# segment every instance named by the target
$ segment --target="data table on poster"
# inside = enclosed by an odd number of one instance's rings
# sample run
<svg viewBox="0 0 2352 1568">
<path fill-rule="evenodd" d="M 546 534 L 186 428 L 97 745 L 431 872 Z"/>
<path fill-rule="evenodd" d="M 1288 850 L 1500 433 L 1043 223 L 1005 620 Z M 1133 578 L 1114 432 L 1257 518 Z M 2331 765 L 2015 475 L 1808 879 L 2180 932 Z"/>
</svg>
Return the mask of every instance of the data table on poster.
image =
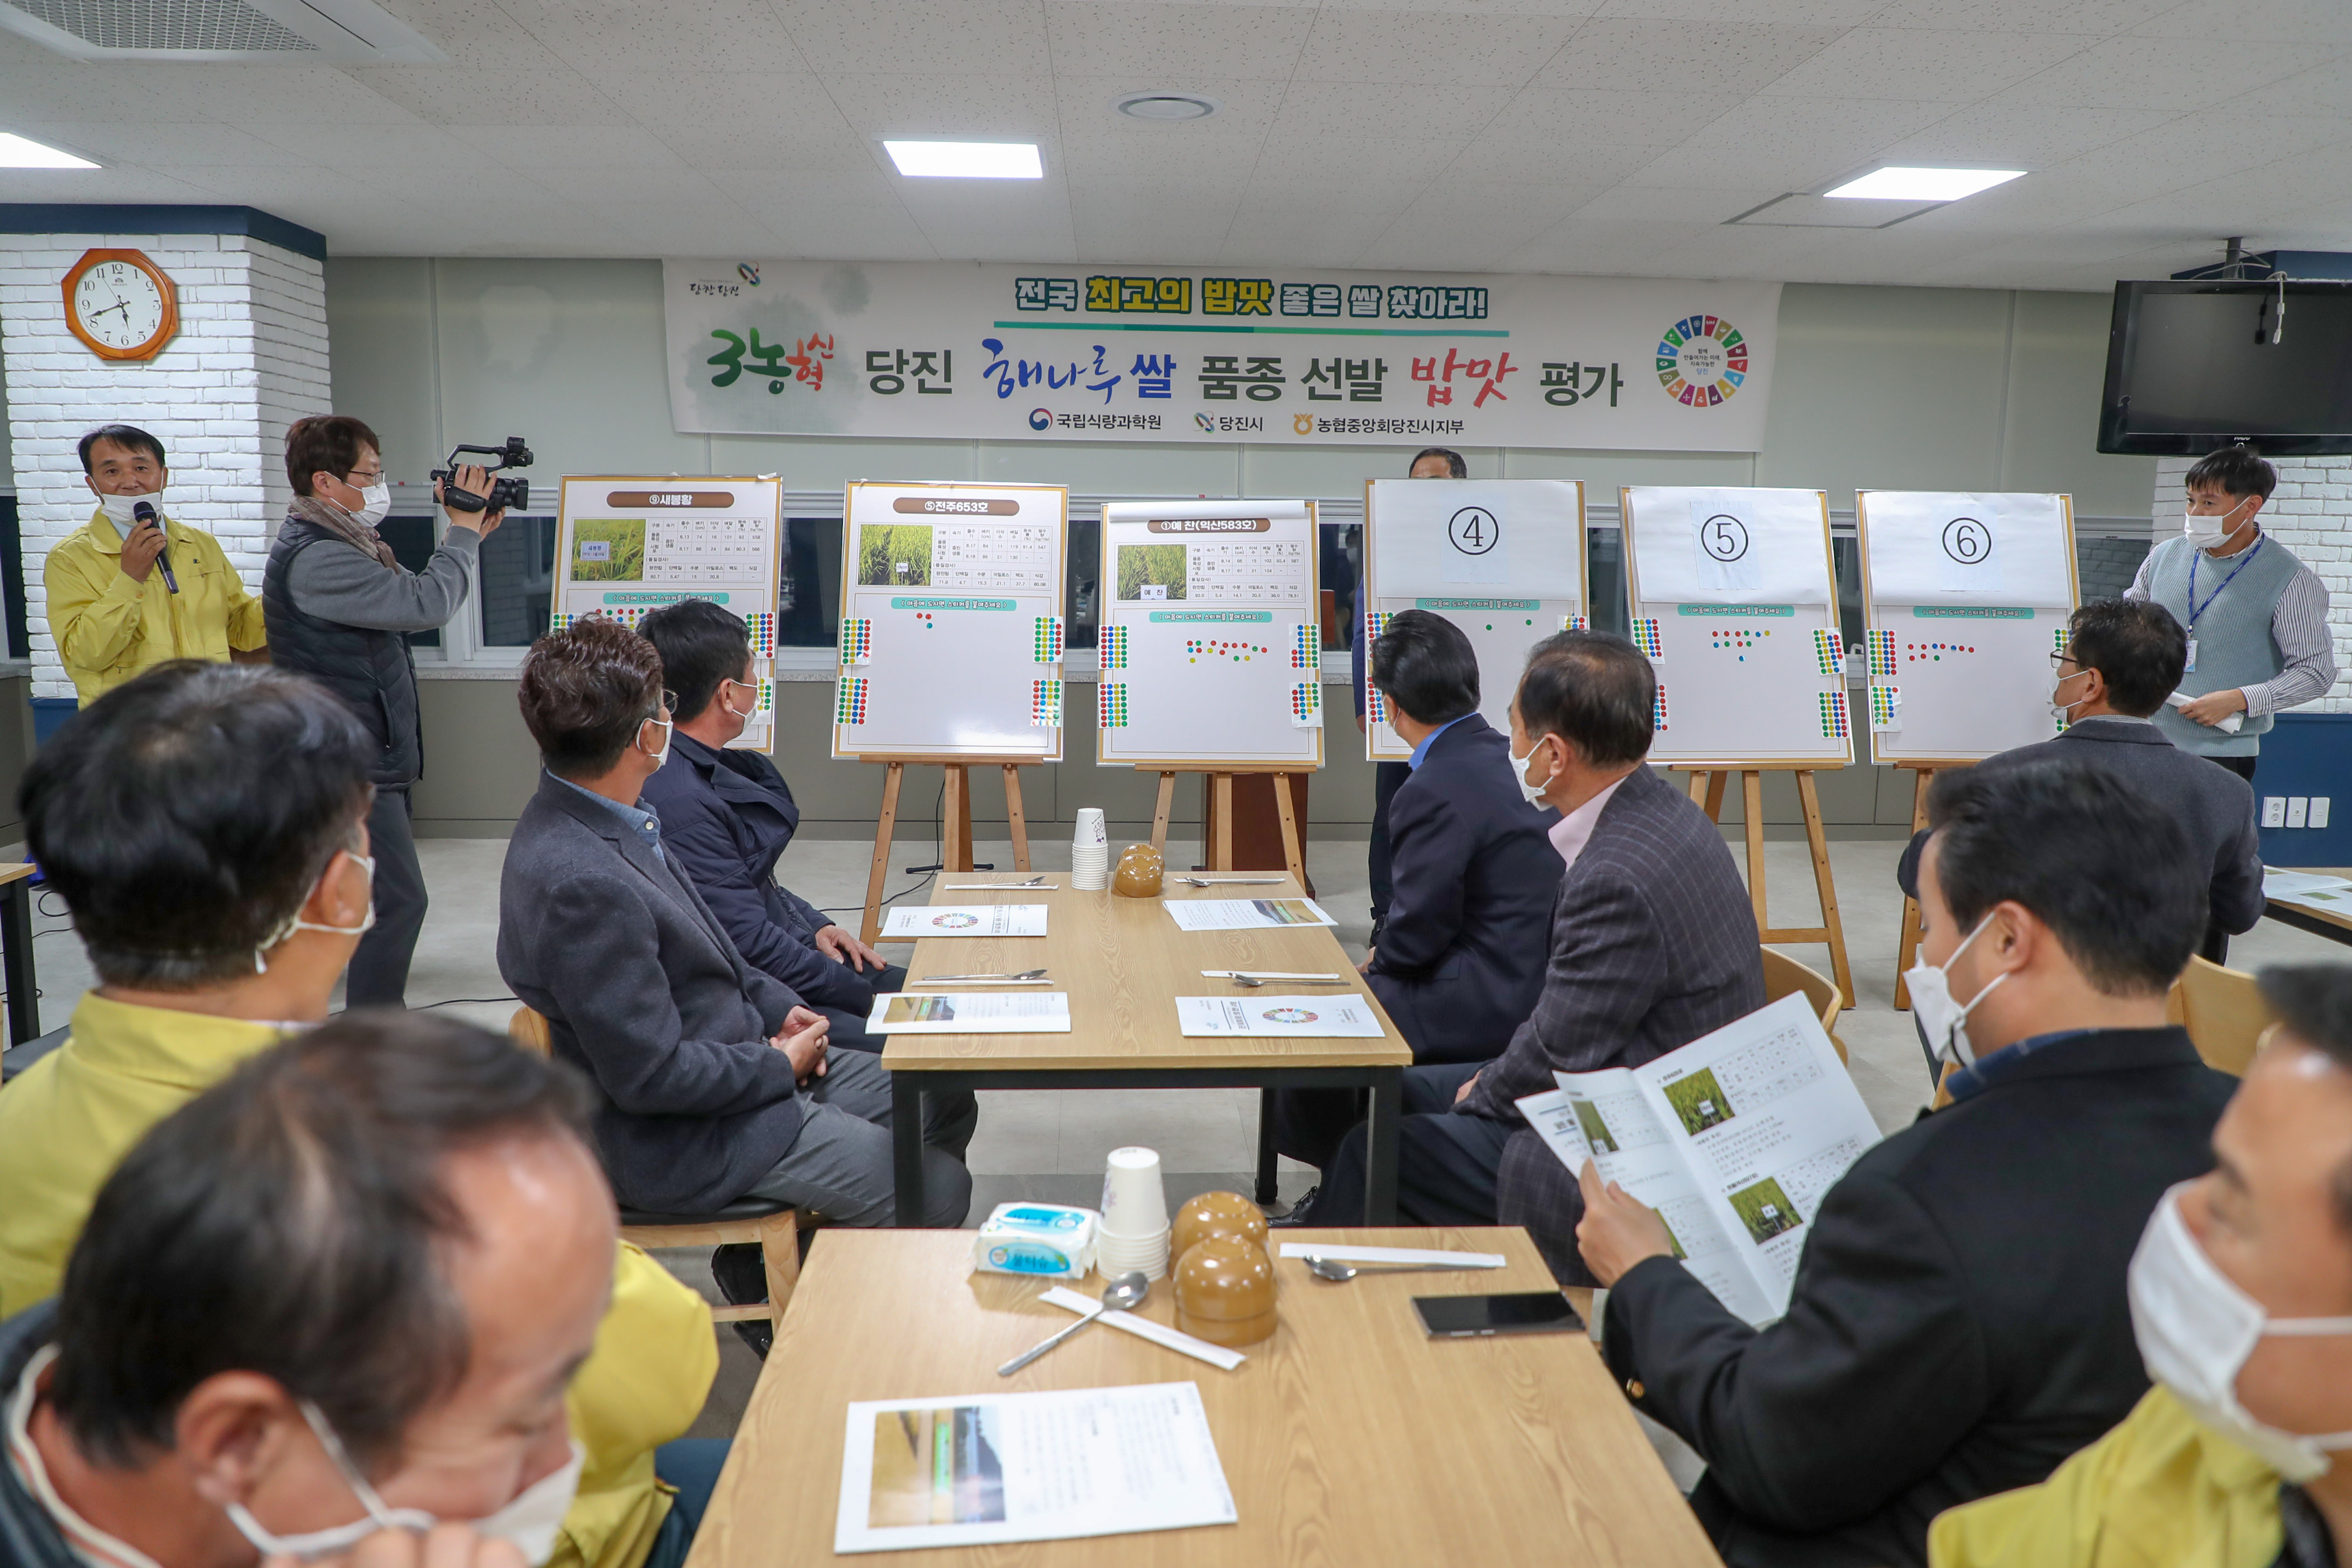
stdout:
<svg viewBox="0 0 2352 1568">
<path fill-rule="evenodd" d="M 772 748 L 773 705 L 772 662 L 775 648 L 782 524 L 782 483 L 775 479 L 567 476 L 562 485 L 551 629 L 561 629 L 587 616 L 603 616 L 632 629 L 652 611 L 688 599 L 709 600 L 743 619 L 751 640 L 757 693 L 752 716 L 733 747 L 766 751 Z"/>
<path fill-rule="evenodd" d="M 847 486 L 833 755 L 870 759 L 986 757 L 1059 761 L 1063 754 L 1064 592 L 1067 489 L 1058 486 L 857 483 Z"/>
<path fill-rule="evenodd" d="M 1544 637 L 1586 624 L 1588 613 L 1582 484 L 1579 481 L 1382 479 L 1367 483 L 1363 628 L 1367 652 L 1392 615 L 1415 608 L 1448 620 L 1467 636 L 1479 664 L 1482 716 L 1497 730 L 1508 732 L 1508 706 L 1529 650 Z M 1380 693 L 1367 689 L 1366 755 L 1373 760 L 1406 761 L 1413 750 L 1390 726 Z"/>
<path fill-rule="evenodd" d="M 1098 638 L 1097 760 L 1104 766 L 1165 764 L 1197 769 L 1292 764 L 1310 770 L 1323 762 L 1319 630 L 1316 620 L 1316 509 L 1310 500 L 1118 502 L 1103 507 L 1101 581 L 1107 589 Z"/>
<path fill-rule="evenodd" d="M 1857 525 L 1864 569 L 1868 726 L 1874 762 L 1937 764 L 1968 763 L 2052 736 L 2059 726 L 2048 708 L 2053 653 L 2063 649 L 2078 592 L 2070 498 L 2064 494 L 1863 491 L 1857 494 Z"/>
</svg>

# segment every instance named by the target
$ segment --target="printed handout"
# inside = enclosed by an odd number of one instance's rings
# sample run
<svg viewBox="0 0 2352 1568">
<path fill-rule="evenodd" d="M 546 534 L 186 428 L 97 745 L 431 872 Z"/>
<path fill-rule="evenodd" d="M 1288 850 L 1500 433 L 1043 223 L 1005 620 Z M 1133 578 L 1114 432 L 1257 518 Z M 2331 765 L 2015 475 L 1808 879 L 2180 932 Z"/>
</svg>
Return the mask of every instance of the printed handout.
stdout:
<svg viewBox="0 0 2352 1568">
<path fill-rule="evenodd" d="M 1806 997 L 1793 994 L 1637 1069 L 1556 1075 L 1559 1089 L 1517 1101 L 1531 1125 L 1572 1172 L 1591 1159 L 1601 1175 L 1659 1213 L 1685 1267 L 1734 1313 L 1759 1326 L 1784 1314 L 1808 1226 L 1826 1192 L 1881 1135 Z"/>
<path fill-rule="evenodd" d="M 851 1403 L 849 1408 L 835 1547 L 836 1553 L 1090 1537 L 1235 1523 L 1237 1515 L 1194 1383 Z"/>
<path fill-rule="evenodd" d="M 1339 923 L 1311 899 L 1270 900 L 1168 900 L 1163 906 L 1181 930 L 1194 931 L 1275 928 L 1301 925 L 1332 926 Z"/>
<path fill-rule="evenodd" d="M 1315 995 L 1272 995 L 1255 993 L 1244 996 L 1176 997 L 1181 1033 L 1185 1037 L 1381 1037 L 1385 1031 L 1369 999 L 1360 994 L 1343 993 Z"/>
<path fill-rule="evenodd" d="M 929 939 L 941 937 L 1045 937 L 1049 906 L 1039 904 L 997 904 L 969 906 L 899 906 L 890 909 L 881 933 L 886 940 Z"/>
<path fill-rule="evenodd" d="M 905 993 L 877 995 L 866 1026 L 870 1033 L 880 1035 L 916 1034 L 1064 1033 L 1072 1031 L 1067 993 L 1034 991 L 1014 993 L 958 992 L 950 994 Z"/>
</svg>

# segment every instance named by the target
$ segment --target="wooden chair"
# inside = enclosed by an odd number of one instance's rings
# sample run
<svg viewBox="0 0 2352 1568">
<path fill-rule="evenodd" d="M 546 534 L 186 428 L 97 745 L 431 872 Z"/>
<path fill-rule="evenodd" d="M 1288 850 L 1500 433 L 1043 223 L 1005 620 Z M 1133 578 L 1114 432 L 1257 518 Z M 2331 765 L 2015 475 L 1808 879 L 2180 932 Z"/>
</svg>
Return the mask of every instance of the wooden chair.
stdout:
<svg viewBox="0 0 2352 1568">
<path fill-rule="evenodd" d="M 709 1215 L 671 1215 L 623 1207 L 620 1212 L 622 1238 L 646 1249 L 712 1247 L 752 1243 L 761 1246 L 769 1295 L 766 1304 L 712 1304 L 710 1310 L 715 1324 L 768 1319 L 780 1332 L 785 1307 L 796 1284 L 800 1263 L 799 1216 L 793 1207 L 764 1199 L 744 1197 Z M 509 1036 L 519 1045 L 546 1057 L 552 1052 L 548 1019 L 527 1006 L 519 1008 L 509 1022 Z"/>
<path fill-rule="evenodd" d="M 2185 1026 L 2204 1062 L 2220 1071 L 2242 1078 L 2275 1018 L 2262 996 L 2254 975 L 2193 956 L 2168 995 L 2168 1018 Z"/>
<path fill-rule="evenodd" d="M 1834 1031 L 1834 1022 L 1846 1005 L 1843 995 L 1832 979 L 1768 946 L 1760 950 L 1768 1004 L 1794 993 L 1803 993 L 1820 1014 L 1821 1022 L 1842 1062 L 1849 1060 L 1847 1050 Z"/>
</svg>

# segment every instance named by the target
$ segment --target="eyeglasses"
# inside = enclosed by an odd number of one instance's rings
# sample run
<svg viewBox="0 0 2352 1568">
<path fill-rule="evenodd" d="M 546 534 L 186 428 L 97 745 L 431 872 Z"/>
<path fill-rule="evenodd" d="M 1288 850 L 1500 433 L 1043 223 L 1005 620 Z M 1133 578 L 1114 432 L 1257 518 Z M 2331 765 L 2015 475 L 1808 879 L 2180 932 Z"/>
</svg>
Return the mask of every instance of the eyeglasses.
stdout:
<svg viewBox="0 0 2352 1568">
<path fill-rule="evenodd" d="M 2063 650 L 2050 654 L 2049 658 L 2054 671 L 2069 664 L 2077 664 L 2077 673 L 2080 668 L 2079 663 L 2070 650 Z"/>
</svg>

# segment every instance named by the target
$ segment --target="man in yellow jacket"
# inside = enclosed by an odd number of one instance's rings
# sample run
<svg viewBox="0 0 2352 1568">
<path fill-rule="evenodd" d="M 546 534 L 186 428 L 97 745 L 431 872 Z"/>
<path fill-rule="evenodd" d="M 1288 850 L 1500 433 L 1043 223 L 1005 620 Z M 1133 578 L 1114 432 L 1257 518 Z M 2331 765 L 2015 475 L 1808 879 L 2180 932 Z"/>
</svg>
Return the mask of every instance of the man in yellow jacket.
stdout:
<svg viewBox="0 0 2352 1568">
<path fill-rule="evenodd" d="M 1946 1511 L 1931 1525 L 1930 1568 L 2333 1568 L 2352 1558 L 2352 965 L 2267 970 L 2263 993 L 2282 1023 L 2215 1129 L 2215 1172 L 2172 1190 L 2152 1216 L 2129 1270 L 2134 1333 L 2156 1386 L 2118 1426 L 2064 1463 L 2047 1481 Z"/>
<path fill-rule="evenodd" d="M 51 548 L 44 563 L 47 618 L 62 662 L 84 707 L 106 691 L 162 661 L 185 658 L 225 663 L 236 651 L 251 652 L 266 646 L 263 605 L 247 588 L 214 536 L 169 518 L 160 508 L 169 476 L 159 438 L 132 426 L 110 424 L 83 436 L 78 447 L 87 483 L 100 502 L 89 523 Z M 135 509 L 149 505 L 155 521 L 140 521 Z"/>
<path fill-rule="evenodd" d="M 37 754 L 23 790 L 33 851 L 67 900 L 100 984 L 77 1005 L 67 1043 L 0 1089 L 0 1315 L 8 1318 L 53 1296 L 99 1186 L 148 1129 L 285 1035 L 325 1018 L 335 983 L 371 916 L 366 771 L 371 748 L 348 710 L 322 687 L 286 671 L 180 662 L 148 672 L 75 716 Z M 681 1436 L 700 1412 L 717 1365 L 708 1307 L 643 1253 L 624 1244 L 616 1256 L 612 1304 L 569 1397 L 573 1430 L 587 1456 L 552 1563 L 583 1568 L 662 1568 L 681 1557 L 690 1531 L 656 1471 L 655 1449 Z"/>
</svg>

